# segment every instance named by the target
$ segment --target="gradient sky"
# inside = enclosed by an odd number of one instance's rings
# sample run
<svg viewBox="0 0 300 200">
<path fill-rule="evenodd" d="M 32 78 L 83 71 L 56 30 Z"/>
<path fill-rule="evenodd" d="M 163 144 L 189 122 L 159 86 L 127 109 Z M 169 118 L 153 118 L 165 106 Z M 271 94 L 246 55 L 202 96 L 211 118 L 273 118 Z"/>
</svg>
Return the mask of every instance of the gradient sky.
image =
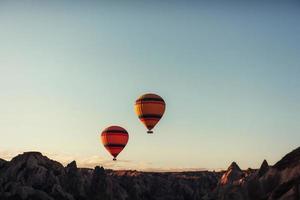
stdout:
<svg viewBox="0 0 300 200">
<path fill-rule="evenodd" d="M 299 1 L 219 1 L 206 2 L 202 1 L 129 1 L 0 1 L 0 156 L 8 158 L 19 152 L 31 150 L 41 151 L 63 162 L 77 159 L 81 166 L 105 165 L 112 168 L 155 169 L 226 168 L 232 161 L 236 161 L 242 168 L 258 167 L 265 158 L 272 164 L 290 151 L 299 146 L 300 134 L 300 7 Z M 156 128 L 154 135 L 147 135 L 145 129 L 134 114 L 133 105 L 136 98 L 146 92 L 154 92 L 160 94 L 168 104 L 165 115 Z M 101 145 L 99 139 L 99 132 L 106 127 L 114 124 L 122 126 L 128 130 L 130 137 L 127 147 L 119 156 L 119 162 L 111 163 L 111 157 Z"/>
</svg>

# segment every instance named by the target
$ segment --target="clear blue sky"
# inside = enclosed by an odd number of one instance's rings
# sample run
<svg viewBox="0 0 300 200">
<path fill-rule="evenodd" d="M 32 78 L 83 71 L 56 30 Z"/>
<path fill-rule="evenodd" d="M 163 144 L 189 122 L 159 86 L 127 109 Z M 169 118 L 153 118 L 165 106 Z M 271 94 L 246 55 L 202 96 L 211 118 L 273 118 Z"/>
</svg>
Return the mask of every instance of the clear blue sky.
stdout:
<svg viewBox="0 0 300 200">
<path fill-rule="evenodd" d="M 101 145 L 99 139 L 99 131 L 112 124 L 120 125 L 127 129 L 130 135 L 128 146 L 119 156 L 121 166 L 125 168 L 130 161 L 132 168 L 226 168 L 233 160 L 239 163 L 241 167 L 258 167 L 265 157 L 272 165 L 286 153 L 299 146 L 300 132 L 300 3 L 296 1 L 225 1 L 216 1 L 209 3 L 202 1 L 127 1 L 105 1 L 0 1 L 0 152 L 33 150 L 85 157 L 99 156 L 99 163 L 110 160 L 110 156 Z M 147 135 L 143 126 L 138 120 L 133 111 L 133 104 L 136 98 L 146 92 L 154 92 L 159 94 L 165 99 L 167 106 L 166 114 L 156 128 L 154 135 Z"/>
</svg>

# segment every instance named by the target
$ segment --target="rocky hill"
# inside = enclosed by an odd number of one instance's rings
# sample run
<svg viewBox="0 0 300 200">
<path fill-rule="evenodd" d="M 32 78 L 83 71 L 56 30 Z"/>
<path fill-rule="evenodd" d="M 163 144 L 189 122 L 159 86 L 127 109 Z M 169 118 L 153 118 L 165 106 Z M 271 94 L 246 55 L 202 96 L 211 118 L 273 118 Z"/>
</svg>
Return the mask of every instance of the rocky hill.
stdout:
<svg viewBox="0 0 300 200">
<path fill-rule="evenodd" d="M 120 171 L 106 170 L 101 167 L 95 167 L 95 169 L 87 169 L 77 168 L 75 160 L 65 167 L 59 163 L 48 158 L 37 152 L 27 152 L 17 156 L 10 161 L 0 160 L 0 200 L 115 200 L 185 200 L 296 200 L 300 200 L 300 147 L 287 155 L 273 166 L 269 166 L 264 160 L 259 170 L 250 169 L 242 171 L 234 161 L 226 171 L 220 172 L 201 171 L 199 172 L 167 172 L 163 173 L 130 171 Z"/>
</svg>

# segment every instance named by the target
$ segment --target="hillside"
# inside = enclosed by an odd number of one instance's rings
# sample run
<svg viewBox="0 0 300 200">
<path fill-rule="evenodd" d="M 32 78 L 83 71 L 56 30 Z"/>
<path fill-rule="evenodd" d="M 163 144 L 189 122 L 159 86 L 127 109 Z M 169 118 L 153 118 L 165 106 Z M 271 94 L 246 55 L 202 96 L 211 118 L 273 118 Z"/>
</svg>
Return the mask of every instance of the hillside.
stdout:
<svg viewBox="0 0 300 200">
<path fill-rule="evenodd" d="M 98 166 L 93 169 L 87 169 L 77 168 L 75 160 L 65 167 L 63 165 L 44 156 L 38 152 L 27 152 L 15 157 L 10 161 L 0 160 L 0 200 L 7 200 L 111 200 L 115 199 L 120 200 L 126 199 L 133 200 L 164 200 L 168 199 L 177 200 L 264 200 L 273 200 L 277 199 L 284 200 L 300 200 L 300 147 L 288 154 L 279 161 L 273 166 L 269 166 L 267 161 L 263 161 L 260 169 L 254 170 L 250 169 L 242 171 L 234 161 L 226 171 L 220 172 L 201 171 L 197 172 L 167 172 L 161 173 L 155 172 L 121 171 L 106 170 Z"/>
</svg>

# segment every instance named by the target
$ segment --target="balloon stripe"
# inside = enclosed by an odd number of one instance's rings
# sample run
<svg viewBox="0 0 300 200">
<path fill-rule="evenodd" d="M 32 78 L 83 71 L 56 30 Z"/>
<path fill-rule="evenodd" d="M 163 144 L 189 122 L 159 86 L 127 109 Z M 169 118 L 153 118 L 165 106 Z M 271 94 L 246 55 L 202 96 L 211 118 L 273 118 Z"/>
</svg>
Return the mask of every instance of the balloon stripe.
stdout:
<svg viewBox="0 0 300 200">
<path fill-rule="evenodd" d="M 164 100 L 159 98 L 142 98 L 137 100 L 136 99 L 136 103 L 144 102 L 153 101 L 160 102 L 164 102 Z"/>
<path fill-rule="evenodd" d="M 137 117 L 142 118 L 152 118 L 159 119 L 163 116 L 162 115 L 148 114 L 144 114 L 143 116 L 143 114 Z"/>
<path fill-rule="evenodd" d="M 123 148 L 127 145 L 125 144 L 106 144 L 103 146 L 111 148 L 112 147 L 123 147 Z"/>
<path fill-rule="evenodd" d="M 152 101 L 148 101 L 146 102 L 136 102 L 135 105 L 146 104 L 152 104 L 165 105 L 164 101 L 163 103 L 161 102 Z"/>
<path fill-rule="evenodd" d="M 158 119 L 154 118 L 147 118 L 149 119 L 141 118 L 143 119 L 139 119 L 143 122 L 152 122 L 152 121 L 156 123 L 159 121 Z"/>
<path fill-rule="evenodd" d="M 127 137 L 128 135 L 129 134 L 119 133 L 114 133 L 113 136 L 121 136 L 122 138 L 122 136 Z M 112 136 L 112 135 L 109 134 L 111 133 L 104 133 L 103 132 L 102 137 L 107 136 L 107 135 Z"/>
<path fill-rule="evenodd" d="M 128 133 L 125 129 L 124 131 L 118 130 L 107 130 L 102 132 L 103 133 L 121 133 L 128 134 Z"/>
</svg>

